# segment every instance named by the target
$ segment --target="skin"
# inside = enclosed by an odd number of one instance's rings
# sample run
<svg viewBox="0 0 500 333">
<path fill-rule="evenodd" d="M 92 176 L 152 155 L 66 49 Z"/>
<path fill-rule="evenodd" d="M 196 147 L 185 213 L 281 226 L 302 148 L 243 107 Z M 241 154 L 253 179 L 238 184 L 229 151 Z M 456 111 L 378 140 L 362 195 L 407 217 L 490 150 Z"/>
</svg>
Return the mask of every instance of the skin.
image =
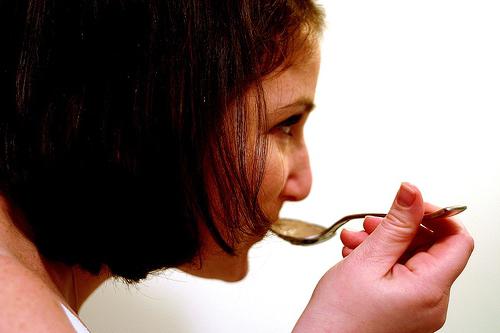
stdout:
<svg viewBox="0 0 500 333">
<path fill-rule="evenodd" d="M 0 312 L 0 332 L 75 332 L 62 310 L 61 303 L 76 313 L 87 297 L 105 280 L 109 277 L 109 273 L 104 269 L 97 277 L 85 271 L 58 263 L 50 262 L 41 257 L 33 243 L 28 239 L 24 235 L 13 222 L 12 213 L 5 199 L 0 195 L 0 285 L 2 289 L 0 295 L 0 302 L 2 306 Z"/>
<path fill-rule="evenodd" d="M 271 222 L 277 220 L 279 213 L 285 201 L 298 201 L 304 199 L 310 192 L 312 179 L 307 148 L 304 139 L 303 130 L 309 114 L 312 110 L 320 64 L 320 55 L 318 43 L 313 43 L 294 58 L 292 65 L 283 71 L 279 70 L 264 80 L 263 87 L 266 100 L 268 125 L 265 133 L 256 133 L 267 137 L 269 145 L 263 181 L 259 194 L 259 201 L 264 212 Z M 227 281 L 238 281 L 245 277 L 248 271 L 248 252 L 252 245 L 261 240 L 264 235 L 249 236 L 237 244 L 235 256 L 228 255 L 217 245 L 204 225 L 200 222 L 199 227 L 203 242 L 200 255 L 201 262 L 197 261 L 180 267 L 185 272 L 201 277 L 219 279 Z M 257 127 L 257 119 L 249 119 L 251 129 Z M 253 92 L 249 91 L 249 97 L 253 96 Z M 218 227 L 223 230 L 223 226 L 219 223 Z"/>
<path fill-rule="evenodd" d="M 403 183 L 388 214 L 384 219 L 368 218 L 365 222 L 365 230 L 360 232 L 343 231 L 341 236 L 345 247 L 343 252 L 346 258 L 330 269 L 319 282 L 306 309 L 295 326 L 294 332 L 366 332 L 370 333 L 425 332 L 434 332 L 444 325 L 451 285 L 463 270 L 473 250 L 473 240 L 464 227 L 456 219 L 447 218 L 425 224 L 433 233 L 419 233 L 421 221 L 425 210 L 429 211 L 438 208 L 424 203 L 420 192 L 414 185 Z"/>
</svg>

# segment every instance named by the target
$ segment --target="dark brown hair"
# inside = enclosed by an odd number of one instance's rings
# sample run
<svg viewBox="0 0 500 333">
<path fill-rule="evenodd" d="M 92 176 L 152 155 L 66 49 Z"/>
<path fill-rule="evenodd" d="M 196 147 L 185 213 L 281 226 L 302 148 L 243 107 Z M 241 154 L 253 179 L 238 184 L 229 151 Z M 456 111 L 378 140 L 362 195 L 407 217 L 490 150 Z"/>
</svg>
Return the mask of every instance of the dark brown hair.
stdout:
<svg viewBox="0 0 500 333">
<path fill-rule="evenodd" d="M 266 142 L 261 136 L 248 143 L 246 93 L 251 86 L 261 92 L 261 79 L 285 64 L 303 40 L 321 31 L 322 13 L 310 0 L 183 0 L 118 1 L 1 0 L 0 8 L 0 190 L 19 214 L 14 219 L 26 221 L 29 235 L 45 257 L 97 273 L 106 264 L 114 275 L 133 281 L 143 278 L 151 271 L 179 265 L 192 260 L 199 249 L 197 221 L 204 221 L 221 248 L 230 254 L 242 233 L 260 233 L 268 224 L 260 209 L 257 198 L 265 164 Z M 216 180 L 217 195 L 224 204 L 223 217 L 214 217 L 206 184 L 207 173 Z M 260 128 L 265 126 L 264 101 L 260 96 L 256 103 Z M 220 219 L 228 232 L 221 235 L 213 219 Z M 248 147 L 253 151 L 249 158 Z"/>
</svg>

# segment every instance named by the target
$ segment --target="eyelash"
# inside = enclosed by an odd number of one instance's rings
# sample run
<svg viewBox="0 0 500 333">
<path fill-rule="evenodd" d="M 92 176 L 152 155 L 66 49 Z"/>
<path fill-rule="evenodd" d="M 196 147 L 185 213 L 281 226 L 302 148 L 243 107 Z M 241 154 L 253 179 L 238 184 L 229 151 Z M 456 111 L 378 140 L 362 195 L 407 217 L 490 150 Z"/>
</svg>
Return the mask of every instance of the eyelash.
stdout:
<svg viewBox="0 0 500 333">
<path fill-rule="evenodd" d="M 301 114 L 298 114 L 291 116 L 282 122 L 275 127 L 283 132 L 283 134 L 291 136 L 292 135 L 291 131 L 291 127 L 301 121 L 303 115 Z"/>
</svg>

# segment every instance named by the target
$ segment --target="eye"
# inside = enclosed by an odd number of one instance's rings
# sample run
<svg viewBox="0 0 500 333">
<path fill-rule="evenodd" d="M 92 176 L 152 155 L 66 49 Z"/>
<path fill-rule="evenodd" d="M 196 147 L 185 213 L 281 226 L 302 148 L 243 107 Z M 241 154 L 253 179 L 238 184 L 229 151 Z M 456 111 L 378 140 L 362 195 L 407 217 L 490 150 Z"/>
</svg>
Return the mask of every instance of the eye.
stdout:
<svg viewBox="0 0 500 333">
<path fill-rule="evenodd" d="M 297 114 L 292 116 L 291 116 L 282 122 L 278 124 L 275 128 L 279 129 L 281 132 L 287 135 L 292 135 L 292 126 L 300 122 L 303 116 L 302 114 Z"/>
</svg>

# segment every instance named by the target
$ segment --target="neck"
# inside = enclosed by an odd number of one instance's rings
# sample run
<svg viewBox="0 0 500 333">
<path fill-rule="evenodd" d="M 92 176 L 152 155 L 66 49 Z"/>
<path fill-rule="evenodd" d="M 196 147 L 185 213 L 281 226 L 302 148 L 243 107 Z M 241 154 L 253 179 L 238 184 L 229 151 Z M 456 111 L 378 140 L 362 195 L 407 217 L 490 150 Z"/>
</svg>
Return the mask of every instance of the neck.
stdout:
<svg viewBox="0 0 500 333">
<path fill-rule="evenodd" d="M 60 295 L 69 306 L 76 312 L 78 312 L 84 302 L 102 283 L 110 277 L 110 275 L 107 269 L 103 269 L 96 275 L 92 274 L 78 266 L 69 266 L 59 263 L 44 260 L 45 271 L 46 271 L 57 290 Z"/>
<path fill-rule="evenodd" d="M 57 262 L 50 261 L 42 257 L 36 247 L 20 228 L 14 223 L 6 200 L 0 195 L 0 256 L 6 256 L 11 258 L 30 270 L 38 278 L 43 281 L 52 292 L 77 313 L 84 302 L 104 281 L 110 277 L 110 273 L 107 269 L 103 269 L 96 276 L 82 269 L 78 266 L 70 266 Z"/>
</svg>

